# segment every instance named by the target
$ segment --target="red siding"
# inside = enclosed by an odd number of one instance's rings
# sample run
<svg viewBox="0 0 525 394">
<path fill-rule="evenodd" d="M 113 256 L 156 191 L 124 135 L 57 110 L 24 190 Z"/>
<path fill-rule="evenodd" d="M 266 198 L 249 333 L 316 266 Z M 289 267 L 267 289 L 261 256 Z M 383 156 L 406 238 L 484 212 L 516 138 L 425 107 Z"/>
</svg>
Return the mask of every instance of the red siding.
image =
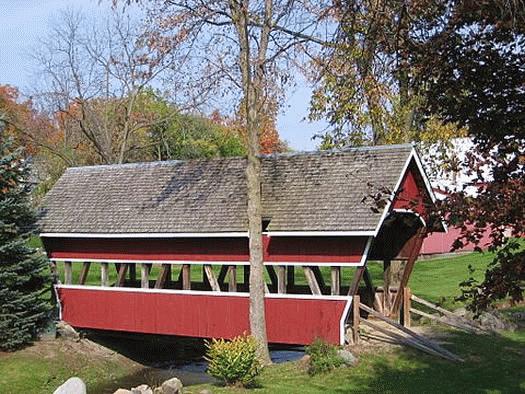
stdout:
<svg viewBox="0 0 525 394">
<path fill-rule="evenodd" d="M 250 306 L 248 296 L 185 294 L 113 290 L 81 289 L 58 287 L 62 312 L 62 319 L 74 327 L 156 334 L 174 335 L 209 338 L 230 338 L 249 331 L 248 311 Z M 320 337 L 333 344 L 340 344 L 340 321 L 348 300 L 342 299 L 265 298 L 266 308 L 267 331 L 269 342 L 276 343 L 305 345 Z"/>
<path fill-rule="evenodd" d="M 44 245 L 50 258 L 62 258 L 124 260 L 195 261 L 212 262 L 249 262 L 248 238 L 188 238 L 140 239 L 96 239 L 74 238 L 44 238 Z M 267 262 L 332 263 L 359 263 L 365 248 L 367 237 L 264 237 L 264 258 Z"/>
<path fill-rule="evenodd" d="M 408 209 L 418 213 L 425 219 L 427 216 L 427 208 L 425 207 L 431 200 L 425 187 L 424 182 L 416 166 L 412 163 L 407 170 L 402 181 L 397 195 L 394 200 L 392 205 L 393 209 Z"/>
</svg>

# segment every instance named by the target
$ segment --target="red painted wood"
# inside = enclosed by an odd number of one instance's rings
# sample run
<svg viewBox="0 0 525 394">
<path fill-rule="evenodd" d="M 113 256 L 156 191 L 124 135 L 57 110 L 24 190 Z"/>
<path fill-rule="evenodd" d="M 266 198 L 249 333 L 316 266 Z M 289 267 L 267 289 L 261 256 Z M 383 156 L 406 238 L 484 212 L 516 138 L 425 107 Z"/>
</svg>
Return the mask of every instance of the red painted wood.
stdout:
<svg viewBox="0 0 525 394">
<path fill-rule="evenodd" d="M 145 239 L 96 239 L 74 238 L 43 238 L 44 246 L 50 258 L 63 258 L 123 260 L 197 261 L 224 262 L 230 261 L 243 262 L 249 262 L 248 238 L 213 238 Z M 355 263 L 359 262 L 364 251 L 367 237 L 264 237 L 264 259 L 268 262 L 276 262 Z"/>
<path fill-rule="evenodd" d="M 76 289 L 58 288 L 63 320 L 75 327 L 130 332 L 210 338 L 231 338 L 249 331 L 249 322 L 248 318 L 249 302 L 248 297 L 226 295 L 171 294 L 110 290 Z M 334 344 L 340 344 L 340 322 L 347 300 L 315 299 L 268 298 L 265 300 L 266 308 L 267 331 L 269 342 L 274 343 L 307 345 L 318 337 Z"/>
<path fill-rule="evenodd" d="M 399 190 L 392 204 L 392 209 L 409 209 L 420 214 L 425 220 L 428 216 L 427 211 L 428 204 L 432 201 L 425 187 L 423 179 L 415 163 L 411 163 L 403 177 Z"/>
<path fill-rule="evenodd" d="M 345 263 L 359 263 L 362 257 L 368 238 L 366 237 L 345 237 L 339 236 L 337 237 L 264 237 L 264 246 L 265 250 L 264 259 L 265 262 L 308 262 Z"/>
</svg>

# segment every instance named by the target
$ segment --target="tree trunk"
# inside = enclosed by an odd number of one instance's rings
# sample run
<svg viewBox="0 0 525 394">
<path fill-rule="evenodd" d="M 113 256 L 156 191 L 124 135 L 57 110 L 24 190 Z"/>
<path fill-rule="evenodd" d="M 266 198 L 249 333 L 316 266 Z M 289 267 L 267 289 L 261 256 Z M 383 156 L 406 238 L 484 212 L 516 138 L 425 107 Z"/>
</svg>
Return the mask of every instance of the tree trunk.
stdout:
<svg viewBox="0 0 525 394">
<path fill-rule="evenodd" d="M 249 286 L 250 298 L 249 315 L 251 335 L 255 338 L 258 344 L 258 357 L 263 366 L 271 363 L 268 347 L 265 316 L 265 291 L 263 258 L 262 225 L 261 180 L 260 181 L 261 166 L 259 156 L 259 137 L 260 103 L 264 77 L 264 59 L 268 36 L 263 38 L 263 32 L 254 74 L 252 68 L 250 52 L 250 40 L 248 28 L 248 17 L 249 4 L 248 0 L 242 2 L 230 1 L 232 16 L 239 40 L 239 64 L 241 73 L 245 107 L 248 149 L 246 173 L 247 191 L 247 210 L 249 237 L 250 269 Z"/>
</svg>

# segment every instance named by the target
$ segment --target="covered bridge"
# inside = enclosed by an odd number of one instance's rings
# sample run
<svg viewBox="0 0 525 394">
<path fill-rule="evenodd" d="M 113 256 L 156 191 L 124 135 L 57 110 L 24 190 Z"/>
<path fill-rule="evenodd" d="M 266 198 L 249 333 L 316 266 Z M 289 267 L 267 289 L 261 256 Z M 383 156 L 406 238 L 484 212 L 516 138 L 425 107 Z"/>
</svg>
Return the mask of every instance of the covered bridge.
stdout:
<svg viewBox="0 0 525 394">
<path fill-rule="evenodd" d="M 223 158 L 207 160 L 175 161 L 69 168 L 45 198 L 40 213 L 41 239 L 58 276 L 56 287 L 62 319 L 75 327 L 82 328 L 200 337 L 232 337 L 249 330 L 248 311 L 249 252 L 248 247 L 245 158 Z M 381 309 L 386 314 L 396 314 L 400 306 L 400 299 L 428 228 L 428 209 L 434 197 L 417 152 L 410 144 L 352 149 L 341 151 L 262 156 L 262 180 L 264 263 L 267 269 L 266 315 L 269 342 L 306 345 L 318 336 L 337 344 L 345 341 L 345 327 L 353 295 L 367 291 L 371 294 L 370 305 L 378 301 L 366 267 L 368 259 L 383 260 L 386 264 L 395 259 L 404 261 L 404 271 L 397 289 L 383 299 Z M 367 287 L 360 290 L 361 279 Z"/>
</svg>

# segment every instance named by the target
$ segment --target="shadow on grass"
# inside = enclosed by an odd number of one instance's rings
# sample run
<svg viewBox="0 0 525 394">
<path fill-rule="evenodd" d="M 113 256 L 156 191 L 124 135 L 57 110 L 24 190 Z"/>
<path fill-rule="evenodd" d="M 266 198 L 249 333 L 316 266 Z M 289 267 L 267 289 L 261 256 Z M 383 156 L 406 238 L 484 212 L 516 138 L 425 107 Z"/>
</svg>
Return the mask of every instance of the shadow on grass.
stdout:
<svg viewBox="0 0 525 394">
<path fill-rule="evenodd" d="M 299 368 L 298 363 L 289 363 L 273 366 L 265 370 L 258 380 L 259 387 L 249 390 L 225 388 L 213 385 L 190 387 L 188 392 L 197 393 L 204 387 L 210 388 L 213 393 L 392 393 L 525 393 L 525 330 L 509 336 L 478 336 L 457 332 L 447 331 L 445 347 L 464 358 L 465 363 L 453 363 L 430 356 L 414 350 L 405 348 L 391 353 L 363 354 L 358 365 L 351 368 L 341 368 L 328 373 L 311 377 Z"/>
</svg>

